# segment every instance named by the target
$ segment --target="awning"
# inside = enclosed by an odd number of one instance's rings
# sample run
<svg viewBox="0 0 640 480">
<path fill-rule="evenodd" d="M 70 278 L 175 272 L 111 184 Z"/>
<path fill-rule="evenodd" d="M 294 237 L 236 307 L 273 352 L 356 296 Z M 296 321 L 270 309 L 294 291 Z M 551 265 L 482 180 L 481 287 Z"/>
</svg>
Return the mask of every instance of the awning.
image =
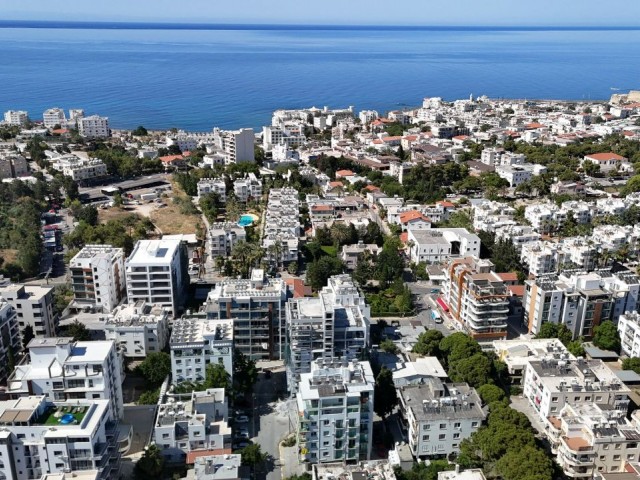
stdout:
<svg viewBox="0 0 640 480">
<path fill-rule="evenodd" d="M 436 300 L 436 301 L 440 307 L 441 307 L 444 312 L 448 312 L 449 310 L 448 306 L 447 305 L 442 299 L 443 298 L 438 297 Z"/>
</svg>

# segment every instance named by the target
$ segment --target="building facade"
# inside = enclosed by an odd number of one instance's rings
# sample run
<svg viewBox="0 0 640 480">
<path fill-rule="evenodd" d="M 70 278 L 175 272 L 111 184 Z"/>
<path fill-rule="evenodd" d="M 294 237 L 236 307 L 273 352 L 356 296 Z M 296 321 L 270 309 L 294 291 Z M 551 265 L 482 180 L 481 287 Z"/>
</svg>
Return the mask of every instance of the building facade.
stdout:
<svg viewBox="0 0 640 480">
<path fill-rule="evenodd" d="M 96 115 L 92 115 L 90 116 L 78 118 L 77 123 L 80 135 L 87 138 L 105 138 L 111 136 L 111 131 L 109 125 L 109 120 L 107 117 L 103 117 Z"/>
<path fill-rule="evenodd" d="M 0 287 L 0 297 L 3 297 L 15 310 L 17 315 L 18 325 L 22 332 L 28 324 L 32 327 L 34 335 L 45 337 L 55 337 L 58 319 L 53 310 L 54 299 L 53 296 L 53 287 L 48 287 L 32 285 L 15 284 L 11 284 L 5 287 Z"/>
</svg>

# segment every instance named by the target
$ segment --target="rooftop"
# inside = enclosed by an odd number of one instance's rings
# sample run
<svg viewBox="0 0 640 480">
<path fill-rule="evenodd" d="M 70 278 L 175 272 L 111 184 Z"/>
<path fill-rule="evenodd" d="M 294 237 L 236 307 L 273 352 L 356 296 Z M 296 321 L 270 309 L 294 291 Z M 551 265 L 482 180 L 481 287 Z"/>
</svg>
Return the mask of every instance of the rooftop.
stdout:
<svg viewBox="0 0 640 480">
<path fill-rule="evenodd" d="M 139 264 L 142 265 L 165 265 L 169 264 L 179 248 L 181 242 L 177 240 L 159 239 L 161 240 L 139 240 L 136 244 L 131 254 L 126 262 L 129 265 Z"/>
<path fill-rule="evenodd" d="M 475 389 L 463 383 L 454 383 L 446 384 L 436 378 L 430 378 L 423 384 L 400 387 L 399 393 L 406 408 L 411 411 L 417 421 L 426 421 L 442 419 L 467 418 L 484 418 L 486 414 L 481 407 L 481 401 Z"/>
</svg>

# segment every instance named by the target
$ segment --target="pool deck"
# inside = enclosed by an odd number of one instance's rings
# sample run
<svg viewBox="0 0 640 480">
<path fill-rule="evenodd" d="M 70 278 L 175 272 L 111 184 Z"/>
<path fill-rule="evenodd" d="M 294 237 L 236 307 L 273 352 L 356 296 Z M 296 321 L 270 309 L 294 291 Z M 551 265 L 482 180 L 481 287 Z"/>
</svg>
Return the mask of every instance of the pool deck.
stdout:
<svg viewBox="0 0 640 480">
<path fill-rule="evenodd" d="M 75 420 L 76 420 L 75 424 L 80 424 L 85 415 L 89 408 L 88 406 L 79 406 L 83 409 L 82 413 L 73 413 L 73 409 L 74 409 L 79 407 L 65 407 L 51 408 L 40 418 L 38 423 L 43 425 L 54 426 L 62 426 L 66 425 L 60 422 L 60 418 L 55 416 L 56 412 L 61 412 L 61 416 L 65 414 L 69 414 L 73 415 Z M 68 425 L 72 425 L 75 423 L 69 423 Z"/>
</svg>

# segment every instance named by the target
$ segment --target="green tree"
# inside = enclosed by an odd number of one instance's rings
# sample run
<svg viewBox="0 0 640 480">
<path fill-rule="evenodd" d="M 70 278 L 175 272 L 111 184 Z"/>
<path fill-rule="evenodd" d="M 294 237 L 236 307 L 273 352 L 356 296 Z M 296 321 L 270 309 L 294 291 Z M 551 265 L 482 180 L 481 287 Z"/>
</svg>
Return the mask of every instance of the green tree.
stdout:
<svg viewBox="0 0 640 480">
<path fill-rule="evenodd" d="M 521 449 L 510 449 L 496 462 L 496 471 L 505 480 L 551 480 L 554 476 L 553 466 L 552 462 L 546 453 L 541 449 L 533 445 L 526 445 Z"/>
<path fill-rule="evenodd" d="M 155 405 L 159 402 L 160 391 L 157 387 L 157 389 L 149 390 L 146 391 L 141 394 L 136 403 L 139 405 Z"/>
<path fill-rule="evenodd" d="M 204 388 L 223 388 L 227 391 L 231 388 L 231 378 L 229 374 L 222 363 L 211 364 L 207 365 L 205 375 Z"/>
<path fill-rule="evenodd" d="M 469 336 L 461 332 L 456 332 L 440 341 L 439 347 L 442 354 L 441 360 L 444 360 L 445 366 L 451 371 L 455 366 L 458 361 L 468 358 L 478 353 L 481 353 L 481 349 L 478 343 Z"/>
<path fill-rule="evenodd" d="M 291 261 L 287 266 L 287 272 L 292 275 L 296 275 L 297 272 L 299 267 L 298 266 L 298 262 L 296 261 Z"/>
<path fill-rule="evenodd" d="M 444 336 L 440 331 L 433 329 L 422 333 L 419 335 L 417 343 L 413 346 L 412 352 L 422 356 L 432 356 L 441 357 L 441 352 L 439 346 Z"/>
<path fill-rule="evenodd" d="M 570 342 L 566 344 L 567 349 L 570 353 L 576 357 L 585 357 L 585 351 L 582 338 L 575 340 Z"/>
<path fill-rule="evenodd" d="M 449 362 L 450 367 L 448 373 L 452 381 L 457 382 L 463 382 L 467 383 L 473 387 L 477 387 L 489 383 L 491 379 L 492 364 L 488 357 L 483 352 L 479 352 L 471 356 L 459 359 L 454 363 Z"/>
<path fill-rule="evenodd" d="M 144 126 L 141 125 L 132 131 L 132 135 L 135 136 L 146 136 L 148 135 L 148 131 L 147 130 Z"/>
<path fill-rule="evenodd" d="M 157 445 L 153 444 L 146 447 L 143 455 L 137 462 L 134 468 L 134 475 L 137 480 L 156 480 L 163 477 L 164 468 L 165 464 L 165 460 L 160 449 Z"/>
<path fill-rule="evenodd" d="M 27 346 L 32 339 L 35 338 L 34 330 L 32 325 L 31 324 L 27 324 L 22 332 L 22 344 L 24 349 L 26 350 Z"/>
<path fill-rule="evenodd" d="M 390 354 L 396 354 L 399 352 L 399 348 L 397 346 L 393 341 L 389 339 L 386 339 L 381 342 L 380 342 L 379 346 L 380 350 Z"/>
<path fill-rule="evenodd" d="M 606 320 L 594 328 L 593 343 L 595 346 L 604 350 L 610 350 L 619 353 L 621 345 L 619 333 L 615 324 L 615 323 L 610 320 Z"/>
<path fill-rule="evenodd" d="M 376 378 L 374 389 L 374 409 L 375 413 L 384 419 L 392 412 L 398 403 L 398 398 L 396 388 L 393 382 L 392 371 L 383 366 Z"/>
<path fill-rule="evenodd" d="M 255 361 L 249 358 L 236 348 L 234 351 L 233 365 L 234 373 L 233 377 L 236 389 L 240 392 L 245 393 L 250 393 L 253 389 L 258 377 L 258 372 Z"/>
<path fill-rule="evenodd" d="M 91 340 L 91 334 L 86 325 L 82 323 L 75 319 L 74 322 L 62 328 L 62 336 L 72 337 L 76 341 L 87 341 Z"/>
<path fill-rule="evenodd" d="M 632 370 L 636 373 L 640 374 L 640 358 L 636 357 L 633 357 L 629 358 L 625 358 L 622 362 L 622 369 L 625 370 Z"/>
<path fill-rule="evenodd" d="M 241 450 L 240 449 L 241 459 L 241 464 L 249 466 L 255 469 L 257 467 L 266 461 L 268 457 L 267 454 L 262 452 L 260 445 L 256 444 L 250 444 Z"/>
<path fill-rule="evenodd" d="M 308 267 L 306 277 L 306 282 L 316 291 L 324 287 L 331 276 L 342 273 L 343 267 L 343 263 L 337 258 L 326 256 L 324 256 L 313 262 Z"/>
<path fill-rule="evenodd" d="M 624 196 L 640 191 L 640 173 L 639 175 L 635 175 L 630 178 L 622 188 L 620 194 Z M 590 163 L 589 161 L 585 163 Z"/>
<path fill-rule="evenodd" d="M 220 207 L 220 199 L 218 194 L 214 192 L 202 195 L 199 200 L 199 205 L 203 213 L 209 222 L 215 222 L 218 216 Z"/>
<path fill-rule="evenodd" d="M 490 384 L 486 384 L 478 387 L 477 392 L 485 405 L 489 405 L 495 402 L 502 401 L 506 399 L 506 395 L 503 389 L 495 385 Z"/>
<path fill-rule="evenodd" d="M 153 352 L 148 355 L 138 367 L 140 372 L 150 384 L 155 385 L 161 384 L 171 372 L 171 362 L 170 355 L 164 352 Z"/>
</svg>

